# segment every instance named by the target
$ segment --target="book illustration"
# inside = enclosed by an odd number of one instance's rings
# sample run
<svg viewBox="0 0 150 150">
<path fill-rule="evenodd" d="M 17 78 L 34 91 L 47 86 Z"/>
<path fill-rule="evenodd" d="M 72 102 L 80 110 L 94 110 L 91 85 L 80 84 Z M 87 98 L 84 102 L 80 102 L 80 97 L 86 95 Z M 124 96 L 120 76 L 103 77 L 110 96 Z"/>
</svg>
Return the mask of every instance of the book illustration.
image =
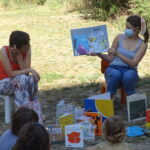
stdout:
<svg viewBox="0 0 150 150">
<path fill-rule="evenodd" d="M 85 112 L 84 114 L 89 117 L 91 117 L 91 119 L 89 120 L 93 125 L 94 123 L 95 128 L 94 126 L 94 131 L 96 136 L 101 136 L 102 134 L 102 115 L 100 113 L 96 112 Z"/>
<path fill-rule="evenodd" d="M 57 125 L 48 125 L 46 129 L 47 129 L 48 133 L 49 133 L 51 138 L 50 137 L 51 143 L 55 143 L 64 141 L 64 137 L 62 133 L 62 129 Z"/>
<path fill-rule="evenodd" d="M 128 115 L 128 119 L 129 123 L 131 121 L 136 121 L 141 120 L 146 118 L 146 95 L 144 94 L 137 93 L 129 96 L 127 96 L 127 105 Z"/>
<path fill-rule="evenodd" d="M 74 114 L 74 118 L 76 123 L 78 119 L 79 118 L 80 118 L 84 116 L 84 109 L 80 107 L 75 107 Z"/>
<path fill-rule="evenodd" d="M 146 112 L 146 128 L 149 128 L 150 126 L 150 109 L 147 109 Z"/>
<path fill-rule="evenodd" d="M 71 31 L 72 44 L 73 46 L 74 56 L 84 55 L 94 53 L 106 52 L 109 46 L 107 30 L 106 25 L 103 25 L 99 26 L 91 27 L 87 28 L 73 29 Z"/>
<path fill-rule="evenodd" d="M 83 127 L 81 125 L 77 124 L 73 124 L 71 125 L 66 125 L 65 128 L 65 143 L 66 147 L 82 147 L 84 146 L 83 135 Z"/>
<path fill-rule="evenodd" d="M 69 134 L 67 134 L 68 138 L 68 141 L 71 143 L 79 143 L 81 139 L 80 138 L 80 133 L 78 132 L 72 132 Z"/>
<path fill-rule="evenodd" d="M 103 122 L 106 118 L 112 117 L 110 116 L 114 116 L 114 111 L 113 102 L 110 98 L 110 93 L 105 93 L 103 94 L 97 95 L 87 98 L 84 99 L 84 105 L 85 111 L 94 112 L 98 112 L 102 114 L 102 118 Z"/>
<path fill-rule="evenodd" d="M 74 105 L 65 103 L 65 100 L 60 100 L 58 104 L 56 106 L 56 123 L 58 123 L 58 120 L 61 115 L 66 114 L 74 114 L 75 105 L 74 107 Z"/>
<path fill-rule="evenodd" d="M 93 122 L 93 120 L 89 119 L 90 120 L 85 119 L 87 120 L 84 120 L 78 124 L 82 124 L 81 125 L 83 128 L 84 141 L 94 141 L 95 139 L 95 132 L 96 126 Z"/>
<path fill-rule="evenodd" d="M 94 95 L 88 98 L 93 99 L 97 99 L 110 100 L 111 99 L 110 92 L 106 92 L 106 93 L 95 95 Z"/>
<path fill-rule="evenodd" d="M 61 115 L 59 118 L 59 123 L 61 128 L 62 128 L 63 133 L 64 135 L 64 130 L 66 125 L 69 125 L 74 123 L 74 115 L 72 114 L 63 114 L 65 115 Z"/>
</svg>

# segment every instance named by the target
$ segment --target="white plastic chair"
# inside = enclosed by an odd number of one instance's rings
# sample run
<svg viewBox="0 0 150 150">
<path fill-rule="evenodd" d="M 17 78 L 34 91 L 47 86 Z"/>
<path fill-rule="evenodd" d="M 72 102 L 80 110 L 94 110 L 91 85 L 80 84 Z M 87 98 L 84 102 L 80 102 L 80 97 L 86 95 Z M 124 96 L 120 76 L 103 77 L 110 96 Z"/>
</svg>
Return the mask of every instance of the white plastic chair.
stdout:
<svg viewBox="0 0 150 150">
<path fill-rule="evenodd" d="M 12 109 L 11 111 L 12 106 L 11 108 L 11 102 L 13 99 L 13 97 L 12 96 L 4 95 L 0 95 L 0 98 L 4 99 L 5 103 L 4 101 L 5 105 L 5 122 L 6 124 L 10 124 L 11 122 L 11 113 Z"/>
</svg>

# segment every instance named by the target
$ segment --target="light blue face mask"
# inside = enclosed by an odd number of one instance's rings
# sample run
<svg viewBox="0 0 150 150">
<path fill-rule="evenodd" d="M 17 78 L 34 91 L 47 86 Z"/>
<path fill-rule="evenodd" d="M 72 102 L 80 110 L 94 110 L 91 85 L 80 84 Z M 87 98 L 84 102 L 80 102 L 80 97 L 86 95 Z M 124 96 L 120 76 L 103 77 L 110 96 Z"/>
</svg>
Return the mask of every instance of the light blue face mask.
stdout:
<svg viewBox="0 0 150 150">
<path fill-rule="evenodd" d="M 125 29 L 125 34 L 127 37 L 131 37 L 135 35 L 134 34 L 133 29 Z"/>
</svg>

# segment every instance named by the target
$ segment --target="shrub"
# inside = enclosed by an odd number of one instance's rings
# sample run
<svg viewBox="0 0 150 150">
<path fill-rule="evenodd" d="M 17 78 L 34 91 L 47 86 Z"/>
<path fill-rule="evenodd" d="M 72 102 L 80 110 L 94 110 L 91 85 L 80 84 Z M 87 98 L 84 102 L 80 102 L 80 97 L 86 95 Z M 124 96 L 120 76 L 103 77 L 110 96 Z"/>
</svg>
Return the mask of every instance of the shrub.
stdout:
<svg viewBox="0 0 150 150">
<path fill-rule="evenodd" d="M 47 1 L 45 0 L 14 0 L 15 3 L 18 3 L 23 4 L 21 3 L 30 4 L 35 4 L 42 5 Z"/>
<path fill-rule="evenodd" d="M 27 4 L 31 4 L 44 5 L 44 2 L 45 4 L 46 0 L 1 0 L 2 5 L 5 7 L 7 7 L 11 5 L 20 5 Z"/>
<path fill-rule="evenodd" d="M 86 17 L 89 16 L 96 19 L 103 20 L 107 20 L 109 18 L 115 18 L 117 15 L 124 14 L 126 9 L 128 8 L 128 1 L 130 0 L 66 0 L 69 4 L 70 5 L 74 5 L 69 7 L 74 9 L 71 11 L 76 10 L 73 8 L 75 8 L 81 12 L 85 14 Z M 76 8 L 75 6 L 76 3 Z"/>
</svg>

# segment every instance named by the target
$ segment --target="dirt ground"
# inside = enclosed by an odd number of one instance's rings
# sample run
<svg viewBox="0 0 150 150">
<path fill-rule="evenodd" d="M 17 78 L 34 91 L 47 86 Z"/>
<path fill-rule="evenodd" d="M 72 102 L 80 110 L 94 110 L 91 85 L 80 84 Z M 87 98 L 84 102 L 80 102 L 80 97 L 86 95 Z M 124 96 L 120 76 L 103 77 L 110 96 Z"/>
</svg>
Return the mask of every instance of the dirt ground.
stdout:
<svg viewBox="0 0 150 150">
<path fill-rule="evenodd" d="M 71 103 L 77 106 L 83 106 L 83 99 L 92 95 L 99 94 L 98 90 L 99 88 L 98 84 L 96 84 L 92 86 L 94 87 L 87 85 L 82 85 L 74 87 L 61 89 L 55 89 L 48 91 L 40 91 L 39 96 L 39 98 L 43 105 L 43 109 L 45 120 L 45 122 L 46 126 L 55 123 L 55 115 L 56 105 L 60 99 L 65 99 L 67 103 Z M 127 106 L 125 105 L 120 104 L 120 99 L 118 94 L 116 99 L 114 102 L 115 114 L 123 117 L 123 118 L 126 122 L 126 126 L 136 125 L 140 126 L 144 126 L 145 124 L 145 120 L 136 122 L 128 123 L 127 120 Z M 133 150 L 148 150 L 150 145 L 150 137 L 146 136 L 141 136 L 139 137 L 131 138 L 127 137 L 126 136 L 125 141 L 132 144 Z M 3 101 L 0 101 L 0 104 L 2 109 L 0 109 L 0 133 L 2 134 L 4 130 L 5 130 L 10 127 L 9 126 L 8 124 L 7 127 L 4 123 L 4 114 Z M 66 148 L 64 142 L 57 144 L 51 144 L 52 150 L 76 150 L 77 148 Z M 96 137 L 96 140 L 93 142 L 86 142 L 84 148 L 83 147 L 82 150 L 84 150 L 89 146 L 91 146 L 103 141 L 103 137 Z M 138 92 L 145 92 L 148 98 L 150 97 L 149 92 L 149 88 L 144 88 L 146 89 L 138 89 Z M 147 98 L 147 104 L 149 108 L 149 106 L 150 100 L 148 99 Z M 81 147 L 80 149 L 79 148 L 77 149 L 80 150 L 81 150 Z M 81 92 L 78 91 L 83 91 Z M 77 95 L 78 92 L 78 97 Z"/>
<path fill-rule="evenodd" d="M 33 49 L 33 66 L 35 69 L 40 71 L 41 77 L 39 96 L 39 100 L 43 103 L 43 112 L 45 120 L 45 125 L 54 124 L 56 120 L 56 104 L 60 101 L 58 100 L 64 99 L 67 103 L 71 103 L 77 106 L 83 106 L 83 99 L 93 95 L 99 94 L 100 84 L 98 84 L 100 75 L 99 66 L 99 58 L 91 57 L 76 57 L 72 56 L 72 47 L 70 39 L 70 29 L 93 26 L 96 26 L 102 24 L 108 24 L 108 29 L 110 44 L 115 35 L 120 32 L 117 28 L 116 30 L 111 23 L 101 22 L 93 20 L 85 20 L 79 15 L 62 15 L 58 10 L 58 15 L 51 16 L 51 10 L 47 8 L 42 9 L 41 5 L 39 9 L 28 9 L 12 11 L 1 11 L 0 13 L 1 25 L 0 23 L 1 31 L 1 44 L 5 45 L 8 38 L 8 33 L 16 28 L 16 26 L 23 30 L 28 31 L 31 35 L 33 43 L 32 45 Z M 149 68 L 149 62 L 150 52 L 148 51 L 139 68 L 140 77 L 144 77 L 139 83 L 140 87 L 136 88 L 138 92 L 146 92 L 148 99 L 147 103 L 149 108 L 150 98 L 149 92 L 150 90 L 150 83 L 149 72 L 147 68 Z M 134 138 L 125 138 L 125 141 L 132 143 L 135 150 L 148 150 L 150 145 L 150 138 L 145 136 Z M 121 105 L 118 97 L 114 104 L 115 110 L 115 114 L 121 116 L 127 123 L 127 110 L 126 105 Z M 0 135 L 10 126 L 4 124 L 4 109 L 3 100 L 0 100 Z M 59 144 L 53 144 L 51 150 L 65 150 L 64 142 Z M 104 138 L 98 137 L 95 142 L 85 143 L 85 149 L 89 146 L 101 142 Z M 140 122 L 134 122 L 133 125 L 139 125 L 141 126 L 145 124 L 145 120 Z M 133 124 L 126 123 L 127 127 L 128 126 Z"/>
</svg>

